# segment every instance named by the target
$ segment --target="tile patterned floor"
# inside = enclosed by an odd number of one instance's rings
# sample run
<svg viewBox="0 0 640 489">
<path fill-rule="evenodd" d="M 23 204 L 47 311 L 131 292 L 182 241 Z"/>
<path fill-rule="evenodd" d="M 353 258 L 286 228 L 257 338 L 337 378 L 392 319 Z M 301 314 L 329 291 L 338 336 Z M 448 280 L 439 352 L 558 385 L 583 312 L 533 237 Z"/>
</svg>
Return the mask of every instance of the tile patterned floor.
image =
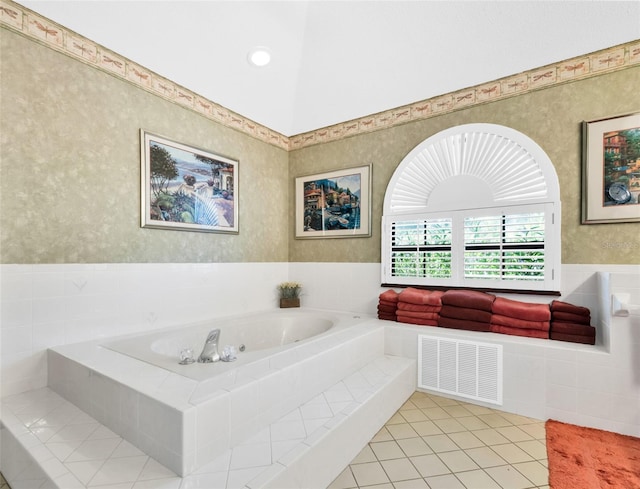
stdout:
<svg viewBox="0 0 640 489">
<path fill-rule="evenodd" d="M 385 489 L 511 489 L 549 488 L 544 422 L 434 395 L 415 392 L 331 485 L 328 489 L 354 489 L 358 488 Z M 147 470 L 156 469 L 146 477 L 145 488 L 168 487 L 167 482 L 173 482 L 172 488 L 179 485 L 180 478 L 163 479 L 174 474 L 139 452 L 141 461 Z M 110 438 L 97 437 L 94 443 L 106 443 Z M 8 489 L 4 479 L 0 479 L 0 489 Z M 74 464 L 90 463 L 82 458 Z M 120 442 L 134 450 L 126 441 Z"/>
<path fill-rule="evenodd" d="M 329 489 L 352 489 L 356 488 L 395 489 L 507 489 L 549 488 L 544 421 L 529 418 L 425 393 L 416 392 L 410 398 L 330 486 Z"/>
</svg>

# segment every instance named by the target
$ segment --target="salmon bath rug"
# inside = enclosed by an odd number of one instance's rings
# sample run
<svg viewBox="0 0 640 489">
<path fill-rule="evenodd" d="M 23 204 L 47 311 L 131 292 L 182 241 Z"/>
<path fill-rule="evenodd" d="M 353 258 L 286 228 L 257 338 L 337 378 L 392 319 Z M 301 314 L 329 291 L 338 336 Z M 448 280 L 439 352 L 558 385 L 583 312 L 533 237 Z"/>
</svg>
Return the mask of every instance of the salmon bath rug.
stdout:
<svg viewBox="0 0 640 489">
<path fill-rule="evenodd" d="M 549 472 L 549 481 L 551 489 L 640 489 L 640 438 L 549 420 L 546 423 L 546 437 Z"/>
</svg>

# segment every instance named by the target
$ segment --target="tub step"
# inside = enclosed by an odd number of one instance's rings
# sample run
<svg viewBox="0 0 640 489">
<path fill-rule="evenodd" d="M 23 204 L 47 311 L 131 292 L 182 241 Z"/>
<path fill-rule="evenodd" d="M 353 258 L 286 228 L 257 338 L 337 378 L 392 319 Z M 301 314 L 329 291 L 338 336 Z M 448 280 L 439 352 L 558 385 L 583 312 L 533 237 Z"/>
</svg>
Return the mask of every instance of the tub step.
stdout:
<svg viewBox="0 0 640 489">
<path fill-rule="evenodd" d="M 366 445 L 410 396 L 416 389 L 416 364 L 414 359 L 386 356 L 372 362 L 354 374 L 346 378 L 310 402 L 293 411 L 286 420 L 303 418 L 328 403 L 332 410 L 337 408 L 337 414 L 329 418 L 316 429 L 310 429 L 311 434 L 297 443 L 287 452 L 245 485 L 251 489 L 326 488 Z M 287 420 L 271 425 L 272 448 L 279 425 L 286 425 Z M 340 411 L 340 402 L 346 403 Z M 235 452 L 231 460 L 233 464 Z M 313 420 L 313 415 L 308 419 Z"/>
<path fill-rule="evenodd" d="M 182 479 L 47 387 L 9 397 L 2 401 L 2 454 L 0 469 L 14 489 L 22 487 L 38 487 L 72 489 L 111 484 L 121 484 L 125 487 L 168 488 L 204 487 L 209 488 L 320 488 L 328 486 L 414 391 L 416 383 L 415 360 L 397 357 L 383 356 L 372 361 L 301 406 L 293 410 L 246 442 L 228 451 L 192 474 Z"/>
</svg>

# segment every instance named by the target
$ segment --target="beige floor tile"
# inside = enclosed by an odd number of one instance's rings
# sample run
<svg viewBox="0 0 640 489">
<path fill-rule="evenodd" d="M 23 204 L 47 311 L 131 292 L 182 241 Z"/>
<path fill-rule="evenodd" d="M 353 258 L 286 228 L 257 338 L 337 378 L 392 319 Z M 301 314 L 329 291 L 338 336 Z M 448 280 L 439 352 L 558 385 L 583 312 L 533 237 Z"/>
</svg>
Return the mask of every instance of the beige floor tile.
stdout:
<svg viewBox="0 0 640 489">
<path fill-rule="evenodd" d="M 443 397 L 434 396 L 432 399 L 437 404 L 440 406 L 450 406 L 457 405 L 461 404 L 461 402 L 456 400 Z"/>
<path fill-rule="evenodd" d="M 434 421 L 424 421 L 420 422 L 415 422 L 410 424 L 416 432 L 421 436 L 426 436 L 439 434 L 443 434 L 442 430 L 436 425 Z"/>
<path fill-rule="evenodd" d="M 412 401 L 413 400 L 408 400 L 400 407 L 399 411 L 409 410 L 413 410 L 418 409 Z"/>
<path fill-rule="evenodd" d="M 424 398 L 412 399 L 413 404 L 420 409 L 438 407 L 438 405 L 431 399 L 427 397 L 422 397 Z"/>
<path fill-rule="evenodd" d="M 529 435 L 516 426 L 510 426 L 508 427 L 504 427 L 496 428 L 496 432 L 497 431 L 508 439 L 512 442 L 515 442 L 531 440 L 534 438 Z"/>
<path fill-rule="evenodd" d="M 399 459 L 382 461 L 381 464 L 390 480 L 394 482 L 415 479 L 420 477 L 420 475 L 414 466 L 408 458 L 403 458 Z"/>
<path fill-rule="evenodd" d="M 454 405 L 450 406 L 444 406 L 441 408 L 451 416 L 455 418 L 472 416 L 472 414 L 465 406 L 461 405 Z"/>
<path fill-rule="evenodd" d="M 419 409 L 415 409 L 413 410 L 405 410 L 401 411 L 401 415 L 407 422 L 411 423 L 428 420 L 427 416 Z"/>
<path fill-rule="evenodd" d="M 396 412 L 384 425 L 402 424 L 407 422 L 400 413 L 401 412 Z"/>
<path fill-rule="evenodd" d="M 465 431 L 457 433 L 452 433 L 448 434 L 449 438 L 455 442 L 459 447 L 463 449 L 476 448 L 484 446 L 484 443 L 472 433 L 468 431 Z"/>
<path fill-rule="evenodd" d="M 527 462 L 512 464 L 516 469 L 529 480 L 537 486 L 549 484 L 548 469 L 537 461 L 533 461 L 531 462 Z"/>
<path fill-rule="evenodd" d="M 507 462 L 503 459 L 489 447 L 482 447 L 465 450 L 465 453 L 471 458 L 482 468 L 493 467 L 503 465 L 505 465 Z"/>
<path fill-rule="evenodd" d="M 445 433 L 453 433 L 458 432 L 467 431 L 466 428 L 455 419 L 453 417 L 448 419 L 439 419 L 432 421 Z"/>
<path fill-rule="evenodd" d="M 490 414 L 495 413 L 493 409 L 482 406 L 472 404 L 468 404 L 465 406 L 467 410 L 469 410 L 472 414 L 476 415 L 485 414 Z"/>
<path fill-rule="evenodd" d="M 458 450 L 459 448 L 447 435 L 444 434 L 440 435 L 432 435 L 423 437 L 423 439 L 435 453 Z"/>
<path fill-rule="evenodd" d="M 418 479 L 416 479 L 405 481 L 396 482 L 393 484 L 395 489 L 430 489 L 422 477 Z"/>
<path fill-rule="evenodd" d="M 382 442 L 370 443 L 370 446 L 377 459 L 381 461 L 385 460 L 401 458 L 405 457 L 405 454 L 395 440 L 393 441 L 388 441 Z"/>
<path fill-rule="evenodd" d="M 434 454 L 430 455 L 425 455 L 414 457 L 410 457 L 410 460 L 419 472 L 422 477 L 428 477 L 446 474 L 450 474 L 450 471 L 444 463 L 439 459 L 437 455 Z"/>
<path fill-rule="evenodd" d="M 535 486 L 515 468 L 509 465 L 505 465 L 503 466 L 486 468 L 485 470 L 503 489 L 523 489 L 530 488 Z"/>
<path fill-rule="evenodd" d="M 394 440 L 393 439 L 393 437 L 386 428 L 387 427 L 383 427 L 374 437 L 371 441 L 373 442 Z"/>
<path fill-rule="evenodd" d="M 406 439 L 403 439 L 396 441 L 408 458 L 409 457 L 429 454 L 434 453 L 427 444 L 422 438 L 410 438 Z"/>
<path fill-rule="evenodd" d="M 371 448 L 370 444 L 369 444 L 363 448 L 359 454 L 355 457 L 351 463 L 354 464 L 362 463 L 373 462 L 377 461 L 377 459 Z"/>
<path fill-rule="evenodd" d="M 452 474 L 447 474 L 449 475 L 445 475 L 425 478 L 428 484 L 431 489 L 465 489 L 464 485 Z"/>
<path fill-rule="evenodd" d="M 328 489 L 348 489 L 357 488 L 357 484 L 349 466 L 328 486 Z"/>
<path fill-rule="evenodd" d="M 502 489 L 499 484 L 492 479 L 484 470 L 475 470 L 458 473 L 455 475 L 463 484 L 468 489 Z"/>
<path fill-rule="evenodd" d="M 415 391 L 410 397 L 409 399 L 413 401 L 417 399 L 422 399 L 429 398 L 429 394 L 419 391 Z"/>
<path fill-rule="evenodd" d="M 422 409 L 423 413 L 431 420 L 442 419 L 446 419 L 451 417 L 442 407 L 433 407 L 431 408 Z"/>
<path fill-rule="evenodd" d="M 478 438 L 486 445 L 492 445 L 509 443 L 509 440 L 507 439 L 494 429 L 485 429 L 481 430 L 473 430 L 473 434 Z"/>
<path fill-rule="evenodd" d="M 480 414 L 476 416 L 488 425 L 493 428 L 512 426 L 512 424 L 507 420 L 499 414 L 495 413 L 490 414 Z"/>
<path fill-rule="evenodd" d="M 385 426 L 394 439 L 410 438 L 419 436 L 413 428 L 407 423 L 401 424 L 391 425 Z"/>
<path fill-rule="evenodd" d="M 438 456 L 447 466 L 453 473 L 479 469 L 478 465 L 462 450 L 439 453 Z"/>
<path fill-rule="evenodd" d="M 490 427 L 476 416 L 470 416 L 466 417 L 460 417 L 455 419 L 469 430 L 488 429 Z"/>
<path fill-rule="evenodd" d="M 520 462 L 526 462 L 533 461 L 533 457 L 532 457 L 527 453 L 516 445 L 512 443 L 497 445 L 493 445 L 491 448 L 501 457 L 509 463 L 512 464 Z"/>
<path fill-rule="evenodd" d="M 447 488 L 470 489 L 501 489 L 548 488 L 548 465 L 546 447 L 545 422 L 431 394 L 417 392 L 412 395 L 332 484 L 328 489 L 443 489 Z"/>
<path fill-rule="evenodd" d="M 540 440 L 546 440 L 546 433 L 545 426 L 544 422 L 537 422 L 539 423 L 519 425 L 520 429 L 532 436 L 534 438 Z"/>
<path fill-rule="evenodd" d="M 539 420 L 516 414 L 504 412 L 500 412 L 500 415 L 515 425 L 524 425 L 538 423 L 541 421 Z"/>
<path fill-rule="evenodd" d="M 351 469 L 358 486 L 368 486 L 376 484 L 382 484 L 390 482 L 382 466 L 379 462 L 370 462 L 372 463 L 356 464 L 351 465 Z"/>
</svg>

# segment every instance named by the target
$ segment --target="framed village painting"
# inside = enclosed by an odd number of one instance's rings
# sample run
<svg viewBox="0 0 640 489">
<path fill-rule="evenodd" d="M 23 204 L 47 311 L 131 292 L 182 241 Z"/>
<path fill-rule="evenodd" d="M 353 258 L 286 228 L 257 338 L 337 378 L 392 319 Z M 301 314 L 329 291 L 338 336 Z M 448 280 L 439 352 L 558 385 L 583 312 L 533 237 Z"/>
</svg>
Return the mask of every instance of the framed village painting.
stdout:
<svg viewBox="0 0 640 489">
<path fill-rule="evenodd" d="M 141 223 L 142 227 L 207 232 L 238 233 L 238 161 L 204 150 L 193 147 L 141 130 Z"/>
<path fill-rule="evenodd" d="M 640 112 L 627 115 L 592 121 L 584 121 L 583 126 L 582 210 L 582 224 L 640 222 Z"/>
<path fill-rule="evenodd" d="M 295 178 L 295 237 L 300 239 L 317 238 L 371 237 L 371 165 L 344 169 Z"/>
</svg>

